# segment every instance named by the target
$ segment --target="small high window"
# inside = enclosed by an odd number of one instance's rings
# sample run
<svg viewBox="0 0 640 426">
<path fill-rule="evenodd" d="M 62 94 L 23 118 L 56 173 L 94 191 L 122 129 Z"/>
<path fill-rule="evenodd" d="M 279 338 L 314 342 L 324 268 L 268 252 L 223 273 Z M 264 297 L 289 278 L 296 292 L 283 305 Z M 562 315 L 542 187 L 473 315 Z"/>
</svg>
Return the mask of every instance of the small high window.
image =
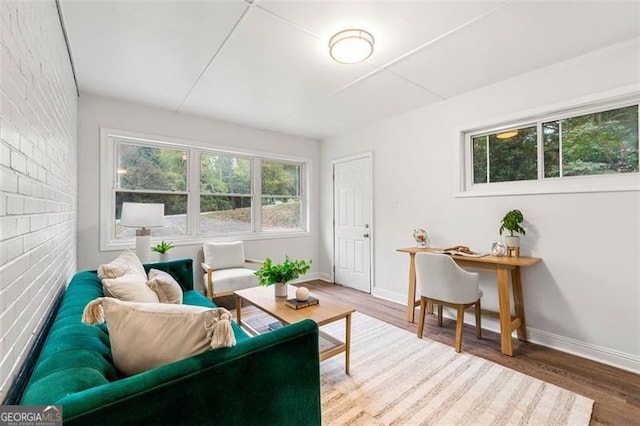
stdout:
<svg viewBox="0 0 640 426">
<path fill-rule="evenodd" d="M 493 184 L 523 181 L 542 182 L 581 176 L 610 175 L 629 175 L 639 172 L 639 106 L 637 101 L 613 106 L 577 110 L 562 113 L 545 115 L 533 120 L 513 126 L 501 126 L 494 129 L 466 133 L 466 181 L 464 189 L 469 190 L 491 188 Z"/>
</svg>

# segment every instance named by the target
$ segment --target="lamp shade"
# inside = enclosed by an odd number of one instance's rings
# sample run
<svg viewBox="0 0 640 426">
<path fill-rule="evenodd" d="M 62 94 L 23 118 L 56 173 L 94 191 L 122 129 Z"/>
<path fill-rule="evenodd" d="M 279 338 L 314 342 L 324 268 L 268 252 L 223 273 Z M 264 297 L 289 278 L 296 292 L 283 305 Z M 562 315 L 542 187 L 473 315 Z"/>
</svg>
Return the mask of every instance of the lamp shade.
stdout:
<svg viewBox="0 0 640 426">
<path fill-rule="evenodd" d="M 157 203 L 139 203 L 123 202 L 121 216 L 120 225 L 124 227 L 145 228 L 160 227 L 164 226 L 164 204 Z"/>
</svg>

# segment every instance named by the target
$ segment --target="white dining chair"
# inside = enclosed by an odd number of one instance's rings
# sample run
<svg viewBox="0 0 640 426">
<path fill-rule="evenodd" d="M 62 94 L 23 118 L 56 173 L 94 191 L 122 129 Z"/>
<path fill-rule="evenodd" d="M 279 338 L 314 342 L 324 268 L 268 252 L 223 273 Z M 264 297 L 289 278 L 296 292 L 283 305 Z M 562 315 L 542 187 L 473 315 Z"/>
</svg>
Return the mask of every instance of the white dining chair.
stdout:
<svg viewBox="0 0 640 426">
<path fill-rule="evenodd" d="M 479 274 L 466 271 L 458 265 L 449 255 L 430 253 L 417 253 L 415 258 L 416 274 L 416 285 L 420 295 L 420 312 L 417 336 L 422 339 L 427 303 L 430 302 L 438 306 L 438 325 L 442 328 L 442 317 L 443 305 L 457 310 L 455 345 L 455 352 L 461 352 L 463 326 L 464 322 L 464 313 L 466 309 L 475 306 L 476 326 L 476 337 L 481 339 L 481 302 L 482 292 L 479 288 Z"/>
</svg>

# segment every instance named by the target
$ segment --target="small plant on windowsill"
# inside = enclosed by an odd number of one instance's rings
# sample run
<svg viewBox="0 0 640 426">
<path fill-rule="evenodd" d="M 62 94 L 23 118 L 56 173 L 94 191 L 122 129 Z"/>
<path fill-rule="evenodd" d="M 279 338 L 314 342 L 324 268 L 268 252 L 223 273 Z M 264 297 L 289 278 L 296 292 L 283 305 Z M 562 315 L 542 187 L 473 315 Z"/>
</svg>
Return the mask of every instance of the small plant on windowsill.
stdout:
<svg viewBox="0 0 640 426">
<path fill-rule="evenodd" d="M 261 286 L 267 286 L 276 285 L 275 290 L 276 297 L 287 297 L 287 283 L 307 273 L 311 267 L 312 259 L 308 261 L 302 260 L 294 260 L 285 255 L 285 260 L 280 264 L 273 263 L 272 259 L 267 258 L 260 269 L 255 272 Z"/>
<path fill-rule="evenodd" d="M 168 255 L 169 257 L 168 251 L 173 247 L 172 243 L 163 241 L 162 242 L 158 244 L 151 248 L 151 250 L 160 254 L 160 259 L 161 261 L 165 261 L 169 259 Z"/>
</svg>

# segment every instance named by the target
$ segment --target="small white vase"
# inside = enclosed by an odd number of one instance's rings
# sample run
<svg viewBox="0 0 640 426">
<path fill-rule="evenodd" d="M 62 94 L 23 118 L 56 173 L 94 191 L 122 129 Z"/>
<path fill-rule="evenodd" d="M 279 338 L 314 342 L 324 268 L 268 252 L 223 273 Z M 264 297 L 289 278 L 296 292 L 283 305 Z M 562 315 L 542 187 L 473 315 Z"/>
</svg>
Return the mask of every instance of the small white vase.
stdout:
<svg viewBox="0 0 640 426">
<path fill-rule="evenodd" d="M 287 285 L 286 283 L 276 283 L 278 284 L 274 284 L 274 291 L 275 297 L 287 297 L 288 292 Z"/>
<path fill-rule="evenodd" d="M 164 253 L 160 253 L 159 256 L 159 261 L 161 262 L 165 262 L 170 260 L 168 251 Z"/>
</svg>

